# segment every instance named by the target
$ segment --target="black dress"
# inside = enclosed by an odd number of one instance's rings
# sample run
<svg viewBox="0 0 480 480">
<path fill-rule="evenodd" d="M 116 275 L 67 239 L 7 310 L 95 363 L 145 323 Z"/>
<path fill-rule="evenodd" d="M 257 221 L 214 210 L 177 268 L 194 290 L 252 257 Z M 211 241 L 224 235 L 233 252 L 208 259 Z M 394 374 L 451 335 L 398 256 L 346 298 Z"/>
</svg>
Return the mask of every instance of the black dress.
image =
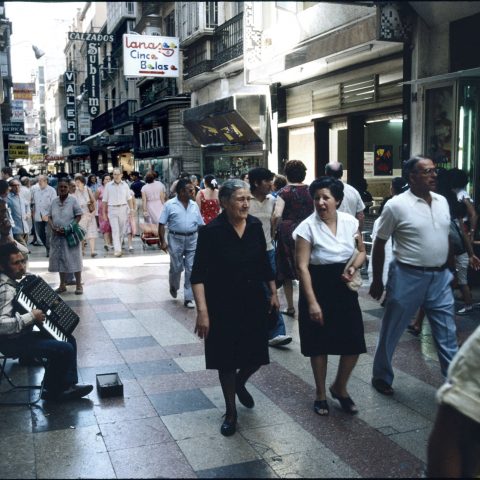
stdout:
<svg viewBox="0 0 480 480">
<path fill-rule="evenodd" d="M 214 369 L 231 370 L 243 367 L 257 366 L 269 363 L 268 346 L 268 304 L 263 283 L 275 279 L 266 252 L 266 243 L 261 222 L 253 216 L 247 216 L 245 231 L 241 239 L 227 219 L 226 214 L 222 213 L 214 220 L 199 230 L 197 245 L 191 277 L 191 284 L 204 284 L 206 299 L 210 322 L 210 331 L 205 343 L 206 369 Z"/>
</svg>

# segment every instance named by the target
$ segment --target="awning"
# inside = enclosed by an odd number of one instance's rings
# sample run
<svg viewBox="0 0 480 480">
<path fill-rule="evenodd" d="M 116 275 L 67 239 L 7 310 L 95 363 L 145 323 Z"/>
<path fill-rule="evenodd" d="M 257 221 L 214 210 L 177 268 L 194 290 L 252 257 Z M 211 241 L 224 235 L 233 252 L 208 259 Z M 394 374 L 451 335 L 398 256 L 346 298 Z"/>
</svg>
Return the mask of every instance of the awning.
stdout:
<svg viewBox="0 0 480 480">
<path fill-rule="evenodd" d="M 427 83 L 437 82 L 440 81 L 455 80 L 459 78 L 470 77 L 480 77 L 480 68 L 475 68 L 471 69 L 463 70 L 447 73 L 434 76 L 417 79 L 409 81 L 403 82 L 403 84 L 419 85 Z"/>
<path fill-rule="evenodd" d="M 115 146 L 121 144 L 128 144 L 133 145 L 133 135 L 127 134 L 109 134 L 106 129 L 99 132 L 84 139 L 81 143 L 96 147 Z"/>
<path fill-rule="evenodd" d="M 238 97 L 233 96 L 183 111 L 183 124 L 190 132 L 201 146 L 218 145 L 233 145 L 264 144 L 263 140 L 255 130 L 259 131 L 260 117 L 266 113 L 261 111 L 264 106 L 263 97 L 258 95 Z"/>
<path fill-rule="evenodd" d="M 106 144 L 104 139 L 109 136 L 108 132 L 106 130 L 102 130 L 102 131 L 96 133 L 86 138 L 81 142 L 92 146 L 98 146 Z"/>
</svg>

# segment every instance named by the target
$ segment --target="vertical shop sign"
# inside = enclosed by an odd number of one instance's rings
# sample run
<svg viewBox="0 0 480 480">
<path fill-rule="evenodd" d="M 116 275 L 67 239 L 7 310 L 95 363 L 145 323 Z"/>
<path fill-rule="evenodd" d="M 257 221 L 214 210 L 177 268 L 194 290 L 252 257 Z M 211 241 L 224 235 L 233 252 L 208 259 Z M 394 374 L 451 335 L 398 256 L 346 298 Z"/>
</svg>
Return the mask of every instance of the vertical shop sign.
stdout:
<svg viewBox="0 0 480 480">
<path fill-rule="evenodd" d="M 375 145 L 374 150 L 374 176 L 387 176 L 393 174 L 393 145 Z"/>
<path fill-rule="evenodd" d="M 91 117 L 96 117 L 99 113 L 100 88 L 99 48 L 97 42 L 87 42 L 87 75 L 86 84 L 88 96 L 88 110 Z"/>
<path fill-rule="evenodd" d="M 75 88 L 75 71 L 66 71 L 64 75 L 64 80 L 66 99 L 66 103 L 64 111 L 64 115 L 66 120 L 67 126 L 67 138 L 70 143 L 76 143 L 77 139 L 76 105 Z"/>
</svg>

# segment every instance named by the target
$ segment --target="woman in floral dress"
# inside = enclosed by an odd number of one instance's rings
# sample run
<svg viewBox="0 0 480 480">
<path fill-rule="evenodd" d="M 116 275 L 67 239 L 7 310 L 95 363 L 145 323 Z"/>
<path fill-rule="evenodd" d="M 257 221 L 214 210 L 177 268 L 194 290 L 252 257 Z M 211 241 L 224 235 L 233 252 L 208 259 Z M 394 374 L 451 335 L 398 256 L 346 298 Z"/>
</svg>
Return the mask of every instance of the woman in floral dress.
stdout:
<svg viewBox="0 0 480 480">
<path fill-rule="evenodd" d="M 218 195 L 218 184 L 214 176 L 209 174 L 204 177 L 205 188 L 199 191 L 196 197 L 196 201 L 199 207 L 203 219 L 206 225 L 207 224 L 217 217 L 221 210 Z"/>
</svg>

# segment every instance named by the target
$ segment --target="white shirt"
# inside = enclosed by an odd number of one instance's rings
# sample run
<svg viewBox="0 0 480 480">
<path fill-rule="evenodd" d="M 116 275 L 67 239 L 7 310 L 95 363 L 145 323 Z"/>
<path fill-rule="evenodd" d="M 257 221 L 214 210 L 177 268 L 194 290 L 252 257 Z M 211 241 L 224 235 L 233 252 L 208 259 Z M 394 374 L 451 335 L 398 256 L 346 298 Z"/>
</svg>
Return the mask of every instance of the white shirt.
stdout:
<svg viewBox="0 0 480 480">
<path fill-rule="evenodd" d="M 464 343 L 455 356 L 449 367 L 446 382 L 437 392 L 437 399 L 439 403 L 449 405 L 464 415 L 470 418 L 480 424 L 480 376 L 478 373 L 480 370 L 480 327 L 477 328 Z"/>
<path fill-rule="evenodd" d="M 430 207 L 426 201 L 416 196 L 409 190 L 401 194 L 397 195 L 386 203 L 380 218 L 377 235 L 379 239 L 387 240 L 393 234 L 395 239 L 393 249 L 394 256 L 400 262 L 416 266 L 431 267 L 441 267 L 446 263 L 449 247 L 450 214 L 447 200 L 442 196 L 430 191 L 432 200 Z"/>
<path fill-rule="evenodd" d="M 42 220 L 42 216 L 48 215 L 52 201 L 57 198 L 57 194 L 54 188 L 48 185 L 47 185 L 42 189 L 38 184 L 38 188 L 32 189 L 32 202 L 34 205 L 34 221 L 41 222 Z"/>
<path fill-rule="evenodd" d="M 365 206 L 358 191 L 353 187 L 343 182 L 344 188 L 344 197 L 341 204 L 338 209 L 338 211 L 348 213 L 354 216 L 361 212 L 365 209 Z"/>
<path fill-rule="evenodd" d="M 389 238 L 385 245 L 385 254 L 383 272 L 382 278 L 384 286 L 387 284 L 389 267 L 391 262 L 393 258 L 393 249 L 392 240 L 393 239 Z M 373 225 L 371 235 L 370 234 L 372 244 L 373 244 L 377 235 L 378 228 L 380 220 L 380 217 L 375 220 Z M 367 272 L 369 277 L 369 281 L 372 282 L 373 280 L 373 249 L 372 251 L 371 258 L 368 264 Z"/>
<path fill-rule="evenodd" d="M 120 206 L 127 205 L 130 198 L 130 189 L 127 183 L 123 181 L 117 183 L 111 180 L 105 187 L 102 199 L 102 202 L 108 203 L 108 206 Z"/>
<path fill-rule="evenodd" d="M 350 215 L 337 210 L 337 229 L 336 236 L 315 212 L 299 224 L 292 235 L 295 240 L 297 235 L 303 238 L 311 244 L 310 264 L 315 265 L 322 265 L 336 263 L 346 263 L 351 257 L 354 251 L 355 245 L 355 237 L 358 232 L 359 224 L 358 220 Z"/>
<path fill-rule="evenodd" d="M 272 239 L 272 223 L 271 223 L 273 212 L 275 207 L 276 199 L 270 194 L 266 196 L 263 202 L 261 202 L 253 196 L 250 202 L 249 214 L 257 218 L 261 221 L 266 241 L 267 247 L 267 251 L 271 251 L 274 247 Z"/>
</svg>

